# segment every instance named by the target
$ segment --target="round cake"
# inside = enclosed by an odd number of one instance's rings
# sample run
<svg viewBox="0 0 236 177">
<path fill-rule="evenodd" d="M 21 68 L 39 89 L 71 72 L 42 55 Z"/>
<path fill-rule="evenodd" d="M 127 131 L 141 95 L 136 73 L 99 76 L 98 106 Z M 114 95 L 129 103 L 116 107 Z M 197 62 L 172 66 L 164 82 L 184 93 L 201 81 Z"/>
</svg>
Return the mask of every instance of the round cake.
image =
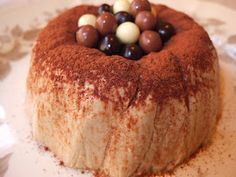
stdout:
<svg viewBox="0 0 236 177">
<path fill-rule="evenodd" d="M 43 29 L 38 38 L 33 50 L 27 82 L 27 97 L 28 109 L 32 118 L 33 136 L 36 141 L 50 149 L 66 166 L 85 170 L 98 171 L 110 177 L 131 177 L 143 174 L 157 174 L 173 170 L 177 165 L 186 160 L 202 146 L 208 142 L 214 130 L 219 112 L 219 73 L 218 58 L 212 43 L 204 29 L 191 18 L 183 13 L 174 10 L 163 5 L 153 5 L 157 13 L 157 18 L 172 24 L 176 28 L 176 33 L 163 47 L 161 51 L 149 53 L 138 60 L 130 60 L 118 55 L 109 56 L 95 48 L 89 48 L 77 43 L 75 35 L 78 28 L 78 18 L 84 14 L 91 14 L 98 15 L 98 7 L 94 6 L 83 5 L 69 9 L 53 20 Z"/>
</svg>

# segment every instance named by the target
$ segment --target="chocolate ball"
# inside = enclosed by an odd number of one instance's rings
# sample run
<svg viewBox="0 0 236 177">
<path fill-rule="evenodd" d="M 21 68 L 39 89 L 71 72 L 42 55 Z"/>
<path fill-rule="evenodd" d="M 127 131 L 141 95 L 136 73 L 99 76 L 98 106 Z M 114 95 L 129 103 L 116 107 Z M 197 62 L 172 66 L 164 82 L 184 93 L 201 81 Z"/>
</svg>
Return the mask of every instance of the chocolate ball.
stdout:
<svg viewBox="0 0 236 177">
<path fill-rule="evenodd" d="M 134 22 L 134 17 L 130 14 L 128 12 L 122 11 L 117 13 L 116 12 L 115 17 L 119 26 L 121 23 L 122 23 L 130 21 L 130 22 Z"/>
<path fill-rule="evenodd" d="M 130 6 L 130 2 L 127 0 L 116 0 L 114 3 L 113 8 L 113 12 L 114 14 L 118 12 L 123 11 L 129 12 Z"/>
<path fill-rule="evenodd" d="M 136 43 L 138 40 L 140 35 L 140 31 L 138 26 L 134 23 L 130 22 L 125 22 L 118 26 L 116 33 L 117 38 L 123 43 L 125 44 L 129 44 Z"/>
<path fill-rule="evenodd" d="M 141 30 L 142 31 L 149 30 L 153 30 L 155 28 L 156 24 L 156 19 L 153 14 L 149 11 L 141 11 L 143 12 L 139 12 L 136 17 L 135 19 L 135 23 L 138 25 Z"/>
<path fill-rule="evenodd" d="M 117 38 L 114 34 L 108 34 L 108 35 L 104 37 L 101 41 L 99 45 L 99 49 L 103 52 L 108 55 L 112 55 L 117 54 L 120 52 L 121 44 Z"/>
<path fill-rule="evenodd" d="M 133 60 L 137 60 L 141 58 L 143 55 L 143 51 L 138 45 L 134 44 L 128 44 L 130 45 L 126 45 L 123 49 L 121 53 L 122 56 L 129 59 Z"/>
<path fill-rule="evenodd" d="M 89 25 L 85 25 L 81 27 L 76 33 L 76 39 L 78 43 L 78 44 L 88 47 L 95 47 L 98 41 L 99 37 L 99 35 L 97 31 L 93 26 Z"/>
<path fill-rule="evenodd" d="M 139 39 L 139 44 L 143 50 L 147 53 L 152 52 L 156 52 L 161 50 L 162 46 L 162 42 L 160 36 L 157 32 L 153 31 L 144 31 L 141 35 Z"/>
<path fill-rule="evenodd" d="M 148 0 L 133 0 L 130 7 L 130 11 L 133 16 L 136 16 L 139 12 L 144 11 L 151 11 L 151 5 Z"/>
<path fill-rule="evenodd" d="M 101 34 L 104 35 L 114 33 L 116 30 L 117 24 L 115 16 L 113 14 L 106 12 L 102 13 L 97 19 L 96 23 L 96 27 Z"/>
<path fill-rule="evenodd" d="M 86 25 L 91 25 L 95 27 L 95 25 L 97 17 L 95 15 L 91 14 L 85 14 L 81 16 L 78 21 L 78 27 L 80 27 Z"/>
<path fill-rule="evenodd" d="M 163 43 L 168 41 L 176 32 L 174 26 L 169 23 L 161 21 L 160 21 L 157 23 L 156 30 L 159 34 L 163 42 Z"/>
<path fill-rule="evenodd" d="M 112 9 L 110 5 L 106 4 L 102 4 L 98 9 L 98 13 L 101 14 L 104 12 L 108 12 L 112 13 Z"/>
</svg>

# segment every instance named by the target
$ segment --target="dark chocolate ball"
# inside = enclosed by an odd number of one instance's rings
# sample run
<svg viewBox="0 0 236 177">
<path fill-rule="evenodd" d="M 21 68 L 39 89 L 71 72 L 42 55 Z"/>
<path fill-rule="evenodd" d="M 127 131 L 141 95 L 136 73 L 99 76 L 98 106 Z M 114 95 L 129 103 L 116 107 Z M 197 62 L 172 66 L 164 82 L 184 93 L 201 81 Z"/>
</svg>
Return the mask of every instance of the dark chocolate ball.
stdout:
<svg viewBox="0 0 236 177">
<path fill-rule="evenodd" d="M 99 34 L 98 32 L 93 26 L 89 25 L 85 25 L 81 27 L 76 33 L 76 39 L 78 43 L 78 44 L 88 47 L 95 47 L 97 43 L 99 38 Z"/>
<path fill-rule="evenodd" d="M 101 4 L 103 5 L 99 6 L 98 11 L 99 14 L 101 14 L 105 12 L 109 12 L 112 13 L 112 9 L 110 5 L 106 4 Z"/>
<path fill-rule="evenodd" d="M 134 22 L 134 17 L 130 14 L 129 13 L 124 11 L 121 11 L 117 13 L 116 12 L 115 17 L 119 26 L 121 23 L 128 22 L 129 21 L 130 22 Z"/>
<path fill-rule="evenodd" d="M 161 50 L 162 46 L 162 42 L 160 36 L 157 32 L 153 31 L 144 31 L 141 35 L 139 39 L 139 44 L 142 49 L 147 53 L 152 52 L 156 52 Z"/>
<path fill-rule="evenodd" d="M 105 12 L 103 13 L 97 18 L 96 23 L 96 27 L 101 34 L 104 35 L 108 34 L 115 33 L 117 25 L 116 19 L 114 15 L 108 12 Z"/>
<path fill-rule="evenodd" d="M 151 11 L 151 5 L 148 0 L 133 0 L 131 4 L 130 9 L 132 15 L 135 16 L 140 12 L 143 11 Z"/>
<path fill-rule="evenodd" d="M 136 17 L 135 19 L 135 23 L 138 25 L 142 32 L 143 31 L 147 30 L 151 30 L 155 29 L 156 25 L 156 19 L 154 15 L 149 11 L 141 11 L 143 12 L 139 12 Z"/>
<path fill-rule="evenodd" d="M 109 34 L 105 36 L 101 41 L 99 45 L 99 49 L 106 54 L 109 55 L 119 54 L 121 46 L 121 44 L 118 39 L 114 34 Z"/>
<path fill-rule="evenodd" d="M 168 41 L 176 32 L 175 29 L 172 24 L 166 22 L 160 21 L 157 23 L 156 30 L 160 35 L 161 39 L 162 39 L 163 43 Z"/>
<path fill-rule="evenodd" d="M 137 60 L 141 58 L 142 57 L 144 52 L 143 51 L 138 45 L 134 44 L 129 44 L 125 46 L 124 45 L 123 51 L 122 49 L 121 55 L 126 58 L 133 60 Z"/>
</svg>

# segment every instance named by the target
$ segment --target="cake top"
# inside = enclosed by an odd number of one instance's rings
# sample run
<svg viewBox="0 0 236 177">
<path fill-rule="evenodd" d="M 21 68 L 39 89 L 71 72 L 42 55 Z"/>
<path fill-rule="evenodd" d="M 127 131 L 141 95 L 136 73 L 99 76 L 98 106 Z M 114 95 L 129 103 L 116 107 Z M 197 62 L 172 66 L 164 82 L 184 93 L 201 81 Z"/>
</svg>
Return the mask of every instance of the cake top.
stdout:
<svg viewBox="0 0 236 177">
<path fill-rule="evenodd" d="M 76 39 L 76 34 L 79 29 L 78 25 L 78 21 L 84 14 L 91 14 L 98 17 L 102 7 L 82 5 L 68 10 L 49 23 L 42 31 L 39 36 L 33 52 L 32 69 L 35 71 L 32 79 L 40 77 L 49 78 L 53 81 L 61 84 L 66 83 L 84 86 L 86 82 L 94 85 L 95 90 L 94 94 L 105 100 L 113 100 L 112 95 L 114 88 L 126 88 L 122 94 L 122 98 L 129 100 L 136 95 L 140 101 L 152 93 L 154 99 L 161 101 L 163 98 L 172 97 L 181 98 L 186 97 L 187 92 L 194 92 L 204 85 L 201 81 L 200 77 L 193 81 L 193 74 L 196 71 L 204 73 L 212 70 L 215 58 L 214 53 L 214 48 L 207 34 L 203 28 L 186 15 L 162 5 L 152 5 L 157 14 L 157 22 L 163 22 L 171 24 L 175 28 L 175 33 L 162 47 L 161 51 L 148 53 L 137 61 L 127 59 L 118 55 L 113 55 L 109 56 L 103 52 L 97 49 L 79 45 Z M 87 30 L 98 30 L 94 27 Z M 60 90 L 56 84 L 54 89 Z M 96 18 L 95 24 L 98 19 Z"/>
</svg>

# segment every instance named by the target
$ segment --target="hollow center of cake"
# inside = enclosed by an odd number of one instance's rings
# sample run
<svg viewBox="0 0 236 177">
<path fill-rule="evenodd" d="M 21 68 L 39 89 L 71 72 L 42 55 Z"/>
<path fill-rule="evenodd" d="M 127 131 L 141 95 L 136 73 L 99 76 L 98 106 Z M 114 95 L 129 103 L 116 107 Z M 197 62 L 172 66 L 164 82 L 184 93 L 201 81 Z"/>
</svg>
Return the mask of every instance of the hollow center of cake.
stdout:
<svg viewBox="0 0 236 177">
<path fill-rule="evenodd" d="M 152 5 L 149 1 L 145 0 L 133 0 L 131 3 L 127 0 L 118 0 L 111 6 L 107 4 L 102 4 L 98 9 L 98 17 L 94 14 L 85 14 L 81 16 L 78 20 L 78 29 L 76 33 L 76 39 L 79 45 L 91 48 L 96 48 L 103 52 L 107 55 L 119 55 L 131 60 L 138 60 L 144 56 L 151 52 L 160 52 L 166 42 L 168 42 L 171 38 L 176 32 L 172 24 L 164 21 L 159 20 L 157 11 L 154 5 Z"/>
</svg>

